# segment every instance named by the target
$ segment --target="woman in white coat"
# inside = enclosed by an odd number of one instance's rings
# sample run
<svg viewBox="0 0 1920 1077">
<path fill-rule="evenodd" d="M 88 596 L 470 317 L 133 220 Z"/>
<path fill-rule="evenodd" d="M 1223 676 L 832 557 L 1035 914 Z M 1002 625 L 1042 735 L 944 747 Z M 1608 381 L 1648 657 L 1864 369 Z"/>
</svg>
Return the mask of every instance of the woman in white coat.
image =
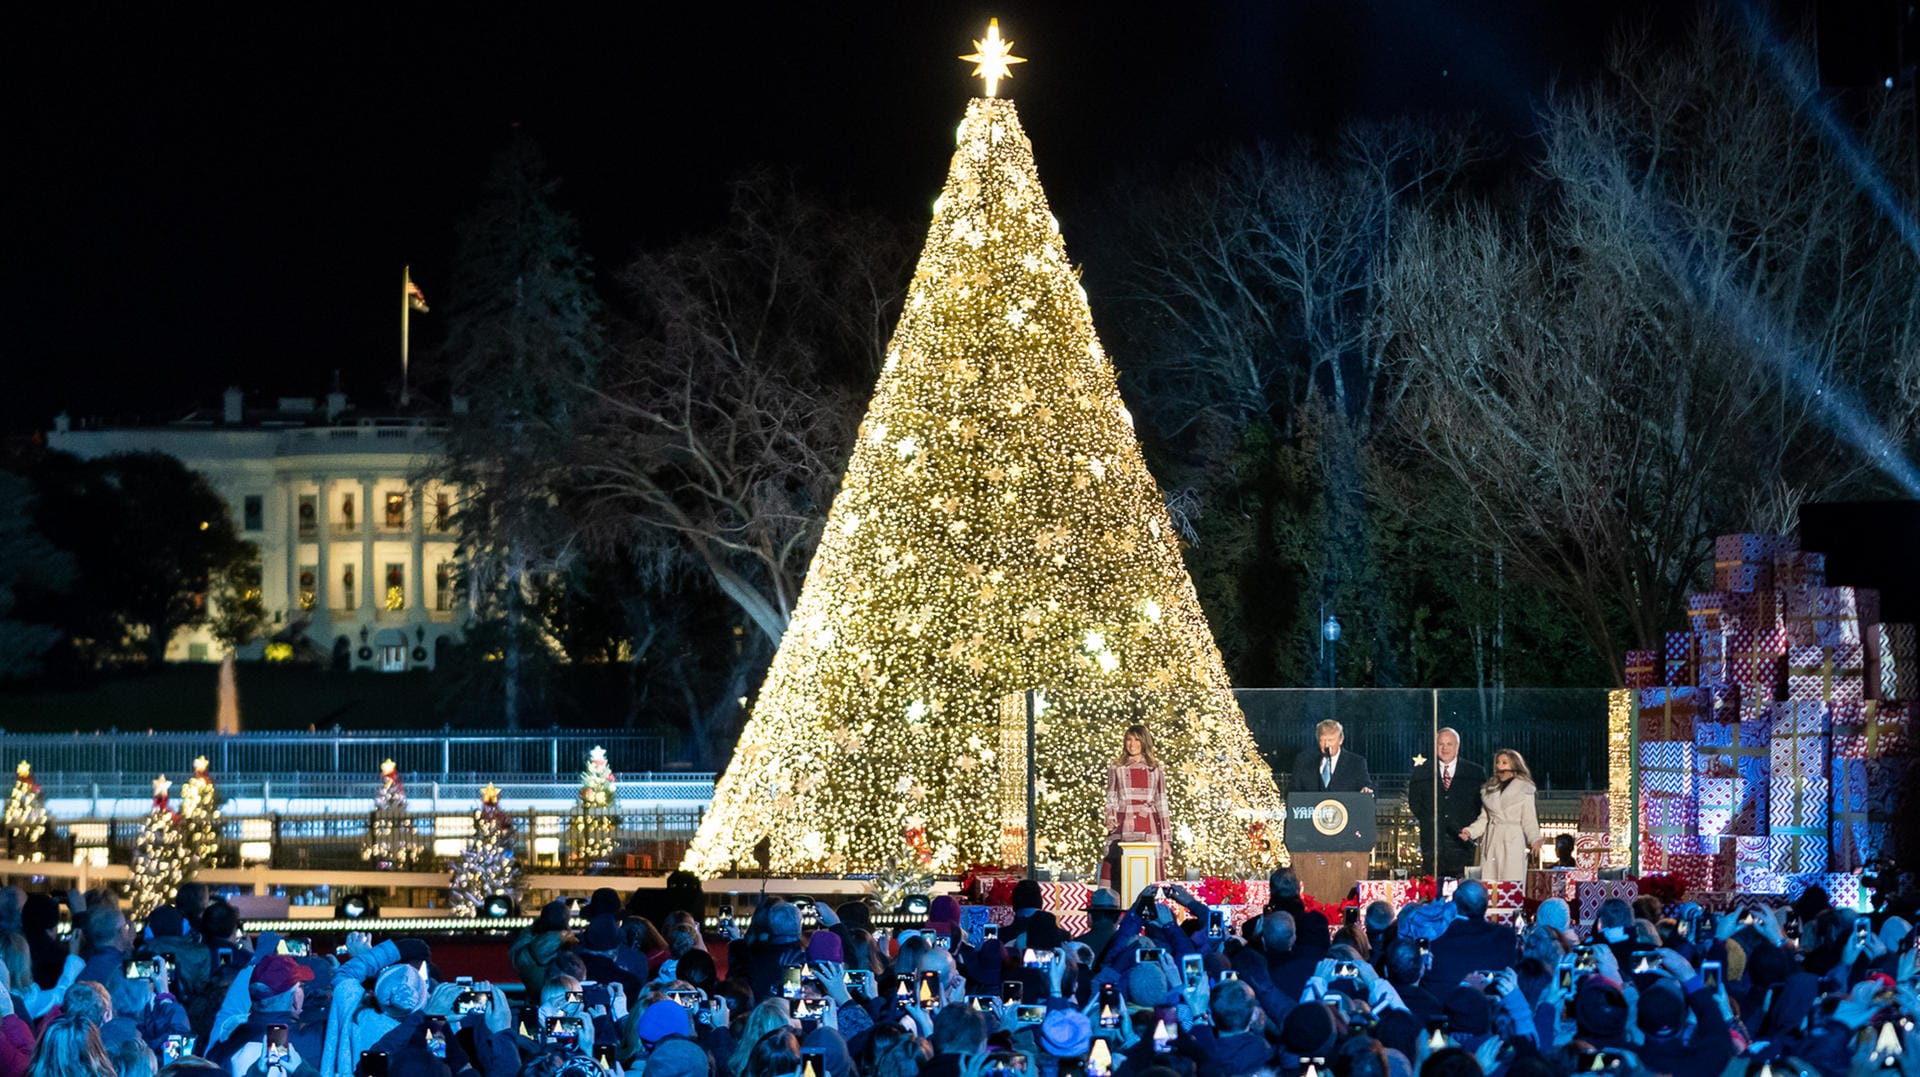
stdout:
<svg viewBox="0 0 1920 1077">
<path fill-rule="evenodd" d="M 1541 841 L 1535 802 L 1535 787 L 1521 753 L 1509 748 L 1495 752 L 1493 774 L 1481 789 L 1481 811 L 1472 823 L 1460 832 L 1460 839 L 1480 842 L 1481 878 L 1485 881 L 1524 881 L 1530 852 Z"/>
</svg>

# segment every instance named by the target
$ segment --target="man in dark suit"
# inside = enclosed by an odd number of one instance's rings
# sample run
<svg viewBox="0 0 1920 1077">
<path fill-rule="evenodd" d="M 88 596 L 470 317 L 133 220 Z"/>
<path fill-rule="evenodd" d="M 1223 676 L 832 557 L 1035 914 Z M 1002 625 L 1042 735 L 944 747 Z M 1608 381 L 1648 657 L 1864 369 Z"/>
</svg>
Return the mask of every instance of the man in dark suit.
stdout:
<svg viewBox="0 0 1920 1077">
<path fill-rule="evenodd" d="M 1374 792 L 1366 759 L 1357 753 L 1343 751 L 1344 731 L 1339 722 L 1325 719 L 1317 725 L 1318 747 L 1304 750 L 1296 757 L 1291 788 L 1295 792 Z"/>
<path fill-rule="evenodd" d="M 1468 880 L 1458 883 L 1453 895 L 1456 917 L 1441 935 L 1430 942 L 1430 967 L 1422 982 L 1438 997 L 1443 999 L 1468 973 L 1479 970 L 1495 971 L 1514 966 L 1517 959 L 1517 935 L 1510 925 L 1489 922 L 1486 918 L 1489 896 L 1485 886 L 1478 881 Z"/>
<path fill-rule="evenodd" d="M 1414 767 L 1408 790 L 1410 808 L 1420 826 L 1423 873 L 1446 877 L 1460 877 L 1476 856 L 1473 843 L 1458 839 L 1480 811 L 1480 789 L 1487 776 L 1481 766 L 1459 758 L 1460 740 L 1456 730 L 1442 727 L 1435 738 L 1435 758 Z M 1435 868 L 1435 842 L 1438 846 L 1438 872 Z"/>
</svg>

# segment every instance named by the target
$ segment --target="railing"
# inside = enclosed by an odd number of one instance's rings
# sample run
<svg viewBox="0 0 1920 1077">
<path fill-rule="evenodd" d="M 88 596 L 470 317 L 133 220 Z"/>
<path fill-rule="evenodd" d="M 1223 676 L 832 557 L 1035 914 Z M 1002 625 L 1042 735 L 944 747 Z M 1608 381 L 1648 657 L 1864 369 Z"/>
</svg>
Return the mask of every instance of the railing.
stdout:
<svg viewBox="0 0 1920 1077">
<path fill-rule="evenodd" d="M 215 776 L 223 802 L 248 804 L 248 810 L 305 810 L 354 815 L 365 810 L 380 783 L 373 775 L 314 773 L 255 774 L 242 772 Z M 477 803 L 481 787 L 491 784 L 502 791 L 502 801 L 510 807 L 530 802 L 546 805 L 573 802 L 580 788 L 577 780 L 475 773 L 447 773 L 433 776 L 409 775 L 409 792 L 414 811 L 467 810 Z M 57 815 L 78 815 L 77 805 L 62 802 L 85 802 L 85 813 L 110 815 L 128 809 L 114 805 L 142 804 L 150 800 L 152 776 L 139 773 L 35 773 Z M 629 806 L 661 803 L 703 805 L 712 799 L 714 774 L 693 772 L 630 772 L 619 775 L 615 796 L 619 804 Z"/>
<path fill-rule="evenodd" d="M 515 859 L 527 867 L 588 868 L 598 873 L 664 872 L 678 865 L 704 814 L 703 808 L 615 813 L 609 851 L 587 858 L 569 847 L 569 813 L 562 811 L 515 811 Z M 371 812 L 354 815 L 278 813 L 220 820 L 218 866 L 258 866 L 280 870 L 365 870 L 373 866 L 364 853 Z M 131 865 L 144 818 L 115 818 L 51 824 L 37 849 L 48 862 L 75 863 L 78 856 L 96 864 Z M 409 815 L 403 834 L 415 857 L 405 868 L 418 871 L 447 871 L 459 856 L 472 832 L 470 812 Z M 26 851 L 8 848 L 8 835 L 0 831 L 0 849 L 10 857 Z"/>
<path fill-rule="evenodd" d="M 615 772 L 656 771 L 665 766 L 670 745 L 665 737 L 613 730 L 548 733 L 479 733 L 394 731 L 300 733 L 246 733 L 230 736 L 189 733 L 6 734 L 7 753 L 31 761 L 36 771 L 47 778 L 80 775 L 124 775 L 151 781 L 153 775 L 188 776 L 195 756 L 206 755 L 216 776 L 244 774 L 283 776 L 337 775 L 365 782 L 390 757 L 406 775 L 577 775 L 592 748 L 604 746 Z"/>
</svg>

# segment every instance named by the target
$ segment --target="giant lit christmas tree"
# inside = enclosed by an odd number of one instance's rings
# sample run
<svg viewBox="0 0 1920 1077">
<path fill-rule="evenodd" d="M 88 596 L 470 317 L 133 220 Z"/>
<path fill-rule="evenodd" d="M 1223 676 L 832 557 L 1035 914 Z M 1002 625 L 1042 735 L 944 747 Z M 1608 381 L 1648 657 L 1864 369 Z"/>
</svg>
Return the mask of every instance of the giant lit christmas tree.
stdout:
<svg viewBox="0 0 1920 1077">
<path fill-rule="evenodd" d="M 1089 872 L 1105 850 L 1100 811 L 1107 769 L 1130 721 L 1149 725 L 1168 776 L 1178 866 L 1239 871 L 1271 859 L 1248 834 L 1280 811 L 1278 792 L 1235 703 L 1157 486 L 1147 470 L 1085 297 L 1047 204 L 1013 103 L 992 95 L 1013 59 L 993 28 L 973 56 L 989 94 L 970 103 L 900 322 L 798 603 L 742 736 L 684 866 L 704 876 L 752 863 L 754 843 L 769 838 L 773 871 L 875 872 L 907 855 L 949 874 L 976 862 L 1003 862 L 1019 845 L 1009 786 L 1024 786 L 1024 722 L 1011 702 L 1024 688 L 1044 688 L 1052 705 L 1037 726 L 1040 860 Z"/>
<path fill-rule="evenodd" d="M 45 857 L 41 844 L 47 826 L 47 816 L 42 787 L 33 779 L 31 765 L 23 759 L 16 767 L 16 781 L 9 794 L 2 822 L 6 831 L 9 854 L 17 860 L 38 862 Z"/>
<path fill-rule="evenodd" d="M 183 835 L 179 816 L 169 805 L 171 781 L 161 774 L 153 783 L 152 807 L 137 837 L 131 869 L 131 918 L 141 922 L 153 909 L 174 899 L 175 893 L 188 874 L 193 858 Z"/>
</svg>

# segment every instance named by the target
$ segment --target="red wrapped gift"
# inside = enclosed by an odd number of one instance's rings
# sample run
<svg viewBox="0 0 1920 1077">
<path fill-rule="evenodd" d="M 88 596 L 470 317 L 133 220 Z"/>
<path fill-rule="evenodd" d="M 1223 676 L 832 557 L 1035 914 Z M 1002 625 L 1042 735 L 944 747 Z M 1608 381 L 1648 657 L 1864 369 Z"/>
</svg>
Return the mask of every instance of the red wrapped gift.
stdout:
<svg viewBox="0 0 1920 1077">
<path fill-rule="evenodd" d="M 1774 870 L 1771 864 L 1770 841 L 1765 837 L 1743 837 L 1728 840 L 1725 844 L 1733 846 L 1735 888 L 1748 893 L 1774 894 L 1785 893 L 1785 875 Z"/>
<path fill-rule="evenodd" d="M 1490 908 L 1517 908 L 1523 905 L 1525 898 L 1525 881 L 1503 880 L 1485 882 L 1488 892 Z"/>
<path fill-rule="evenodd" d="M 1649 742 L 1692 742 L 1694 723 L 1711 704 L 1712 696 L 1705 690 L 1691 686 L 1663 686 L 1642 689 L 1637 692 L 1640 720 L 1640 739 L 1643 745 Z"/>
<path fill-rule="evenodd" d="M 1611 834 L 1609 802 L 1606 794 L 1587 793 L 1581 796 L 1579 821 L 1577 829 L 1580 834 Z M 1576 848 L 1580 839 L 1576 838 Z"/>
<path fill-rule="evenodd" d="M 1776 587 L 1820 587 L 1826 585 L 1826 570 L 1825 555 L 1817 552 L 1807 552 L 1794 550 L 1776 554 L 1773 560 Z"/>
<path fill-rule="evenodd" d="M 1772 563 L 1778 557 L 1795 552 L 1797 546 L 1791 536 L 1772 534 L 1725 534 L 1715 537 L 1715 563 L 1726 561 L 1748 561 Z"/>
<path fill-rule="evenodd" d="M 1690 629 L 1697 634 L 1717 633 L 1724 629 L 1728 596 L 1726 592 L 1690 593 L 1687 598 Z"/>
<path fill-rule="evenodd" d="M 1657 792 L 1647 792 L 1642 797 L 1642 812 L 1643 826 L 1650 828 L 1660 828 L 1669 834 L 1697 833 L 1697 821 L 1701 801 L 1695 795 L 1679 795 Z"/>
<path fill-rule="evenodd" d="M 1733 857 L 1715 854 L 1675 854 L 1668 857 L 1667 872 L 1679 878 L 1689 893 L 1731 889 L 1733 885 L 1734 863 Z"/>
<path fill-rule="evenodd" d="M 1793 875 L 1787 879 L 1787 895 L 1790 900 L 1799 898 L 1806 889 L 1813 886 L 1818 886 L 1825 890 L 1834 905 L 1841 908 L 1853 908 L 1858 906 L 1860 898 L 1861 877 L 1858 873 L 1819 871 Z"/>
<path fill-rule="evenodd" d="M 1527 872 L 1525 886 L 1525 898 L 1532 903 L 1557 898 L 1572 902 L 1576 899 L 1574 869 L 1552 868 L 1548 869 L 1531 869 Z"/>
<path fill-rule="evenodd" d="M 1642 792 L 1649 794 L 1659 793 L 1680 796 L 1692 796 L 1696 791 L 1697 757 L 1694 744 L 1690 741 L 1653 741 L 1643 740 L 1637 748 Z"/>
<path fill-rule="evenodd" d="M 1866 760 L 1908 755 L 1911 749 L 1910 711 L 1906 704 L 1869 700 L 1856 704 L 1836 704 L 1833 709 L 1834 724 L 1832 740 L 1832 755 L 1837 758 Z"/>
<path fill-rule="evenodd" d="M 1717 591 L 1732 593 L 1750 593 L 1772 590 L 1774 583 L 1773 566 L 1771 562 L 1724 561 L 1715 564 L 1715 587 Z"/>
<path fill-rule="evenodd" d="M 1864 651 L 1859 644 L 1836 646 L 1801 646 L 1790 649 L 1787 667 L 1787 693 L 1790 700 L 1830 703 L 1841 702 L 1857 702 L 1864 699 Z"/>
<path fill-rule="evenodd" d="M 1664 679 L 1664 671 L 1657 671 L 1656 667 L 1658 660 L 1656 652 L 1652 650 L 1637 649 L 1626 651 L 1624 661 L 1625 687 L 1632 689 L 1647 689 L 1666 683 Z"/>
</svg>

